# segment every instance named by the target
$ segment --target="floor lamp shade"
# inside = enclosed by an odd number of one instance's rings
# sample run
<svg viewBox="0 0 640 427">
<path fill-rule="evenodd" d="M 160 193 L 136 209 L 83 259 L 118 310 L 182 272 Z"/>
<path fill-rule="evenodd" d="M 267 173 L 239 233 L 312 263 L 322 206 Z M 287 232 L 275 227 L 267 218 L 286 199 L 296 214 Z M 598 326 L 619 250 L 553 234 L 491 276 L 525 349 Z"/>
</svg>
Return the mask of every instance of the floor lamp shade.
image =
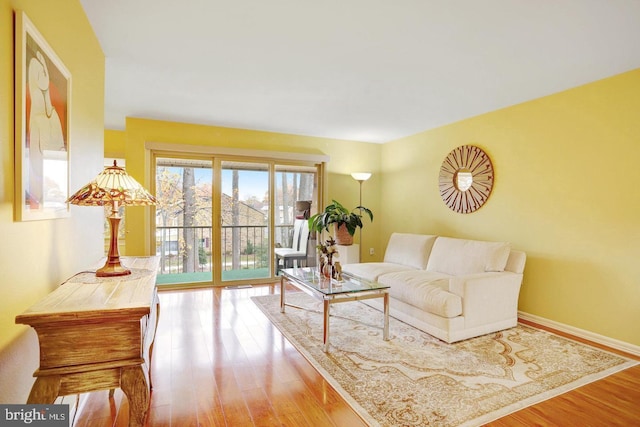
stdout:
<svg viewBox="0 0 640 427">
<path fill-rule="evenodd" d="M 362 182 L 368 180 L 371 176 L 373 174 L 366 172 L 355 172 L 350 175 L 357 181 Z"/>
<path fill-rule="evenodd" d="M 155 205 L 156 199 L 133 178 L 127 174 L 124 168 L 118 166 L 115 160 L 113 166 L 106 167 L 97 177 L 79 190 L 67 200 L 71 204 L 83 206 L 111 206 L 111 213 L 108 218 L 110 226 L 110 240 L 109 251 L 105 265 L 96 271 L 98 277 L 128 275 L 132 272 L 120 264 L 117 235 L 119 224 L 121 219 L 118 212 L 120 206 L 142 206 Z"/>
</svg>

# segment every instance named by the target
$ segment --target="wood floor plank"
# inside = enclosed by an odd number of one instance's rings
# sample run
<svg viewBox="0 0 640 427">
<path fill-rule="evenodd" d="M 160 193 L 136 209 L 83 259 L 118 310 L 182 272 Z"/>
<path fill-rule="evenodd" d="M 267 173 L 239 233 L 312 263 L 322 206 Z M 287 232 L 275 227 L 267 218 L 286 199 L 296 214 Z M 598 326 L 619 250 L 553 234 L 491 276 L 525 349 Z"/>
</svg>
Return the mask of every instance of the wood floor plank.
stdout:
<svg viewBox="0 0 640 427">
<path fill-rule="evenodd" d="M 270 397 L 271 403 L 275 413 L 276 413 L 281 420 L 288 419 L 296 420 L 296 424 L 301 425 L 308 425 L 307 422 L 295 401 L 291 395 L 297 385 L 295 381 L 289 381 L 287 382 L 274 382 L 267 388 L 267 392 Z"/>
<path fill-rule="evenodd" d="M 171 425 L 170 421 L 171 417 L 170 412 L 171 411 L 170 404 L 164 405 L 158 405 L 150 407 L 149 414 L 147 420 L 148 425 L 152 425 L 158 427 L 170 427 Z"/>
<path fill-rule="evenodd" d="M 274 425 L 278 425 L 278 419 L 270 403 L 269 399 L 262 388 L 255 388 L 253 389 L 243 390 L 242 394 L 249 409 L 254 424 L 267 426 Z"/>
<path fill-rule="evenodd" d="M 295 427 L 323 426 L 352 427 L 366 426 L 365 422 L 262 313 L 251 300 L 251 296 L 279 293 L 279 284 L 234 290 L 219 288 L 160 292 L 161 310 L 151 368 L 154 387 L 152 391 L 147 426 L 178 427 L 188 426 L 261 427 L 275 425 Z M 554 398 L 529 407 L 487 424 L 493 427 L 545 426 L 574 425 L 605 426 L 640 426 L 640 366 L 636 366 Z M 121 390 L 110 400 L 106 391 L 83 394 L 75 423 L 76 427 L 126 427 L 128 420 L 128 402 Z"/>
<path fill-rule="evenodd" d="M 295 402 L 301 413 L 310 425 L 315 426 L 330 426 L 335 425 L 328 414 L 325 407 L 318 401 L 314 393 L 303 383 L 298 384 L 294 383 L 289 391 L 291 397 Z M 357 424 L 348 424 L 351 426 L 357 426 Z"/>
<path fill-rule="evenodd" d="M 204 393 L 198 396 L 197 401 L 198 419 L 201 425 L 216 426 L 222 426 L 226 425 L 222 405 L 220 400 L 219 393 L 216 392 L 209 395 Z"/>
</svg>

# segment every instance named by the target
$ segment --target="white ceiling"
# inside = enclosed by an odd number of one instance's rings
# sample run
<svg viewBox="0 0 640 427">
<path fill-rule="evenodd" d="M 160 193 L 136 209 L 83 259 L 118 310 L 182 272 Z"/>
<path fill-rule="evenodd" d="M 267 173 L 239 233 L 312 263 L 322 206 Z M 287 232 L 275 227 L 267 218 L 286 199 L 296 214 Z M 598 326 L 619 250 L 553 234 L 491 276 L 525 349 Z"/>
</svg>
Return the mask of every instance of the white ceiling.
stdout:
<svg viewBox="0 0 640 427">
<path fill-rule="evenodd" d="M 373 142 L 384 142 L 500 108 L 526 101 L 640 67 L 640 1 L 632 0 L 262 0 L 80 0 L 106 55 L 105 128 L 124 129 L 127 116 Z"/>
</svg>

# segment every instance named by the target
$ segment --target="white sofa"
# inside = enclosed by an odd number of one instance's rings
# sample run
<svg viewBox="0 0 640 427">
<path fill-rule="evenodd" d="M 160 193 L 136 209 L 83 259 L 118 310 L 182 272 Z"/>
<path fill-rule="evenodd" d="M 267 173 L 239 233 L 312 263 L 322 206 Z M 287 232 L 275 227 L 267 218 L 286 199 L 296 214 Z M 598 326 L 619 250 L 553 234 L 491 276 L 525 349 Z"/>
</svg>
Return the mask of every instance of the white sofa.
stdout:
<svg viewBox="0 0 640 427">
<path fill-rule="evenodd" d="M 382 283 L 390 286 L 390 315 L 444 341 L 451 343 L 516 326 L 518 301 L 526 258 L 525 252 L 511 250 L 510 243 L 467 240 L 429 235 L 393 233 L 388 243 L 383 262 L 348 264 L 342 266 L 344 272 Z M 364 301 L 374 307 L 382 310 L 382 302 L 378 299 Z"/>
</svg>

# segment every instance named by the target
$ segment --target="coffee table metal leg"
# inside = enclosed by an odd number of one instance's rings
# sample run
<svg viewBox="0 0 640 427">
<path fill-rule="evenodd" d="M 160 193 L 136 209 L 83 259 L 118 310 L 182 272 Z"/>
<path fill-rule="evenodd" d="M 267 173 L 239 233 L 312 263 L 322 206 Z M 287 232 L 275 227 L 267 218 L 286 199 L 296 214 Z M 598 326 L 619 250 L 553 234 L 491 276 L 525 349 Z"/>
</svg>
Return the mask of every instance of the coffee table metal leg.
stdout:
<svg viewBox="0 0 640 427">
<path fill-rule="evenodd" d="M 323 342 L 324 346 L 324 352 L 329 352 L 329 324 L 330 312 L 329 314 L 330 308 L 330 302 L 328 299 L 324 299 L 324 326 Z"/>
<path fill-rule="evenodd" d="M 281 313 L 285 313 L 285 293 L 284 276 L 281 276 L 280 293 L 280 309 Z"/>
<path fill-rule="evenodd" d="M 383 340 L 389 340 L 389 293 L 385 291 L 384 296 L 384 323 L 383 336 Z"/>
</svg>

